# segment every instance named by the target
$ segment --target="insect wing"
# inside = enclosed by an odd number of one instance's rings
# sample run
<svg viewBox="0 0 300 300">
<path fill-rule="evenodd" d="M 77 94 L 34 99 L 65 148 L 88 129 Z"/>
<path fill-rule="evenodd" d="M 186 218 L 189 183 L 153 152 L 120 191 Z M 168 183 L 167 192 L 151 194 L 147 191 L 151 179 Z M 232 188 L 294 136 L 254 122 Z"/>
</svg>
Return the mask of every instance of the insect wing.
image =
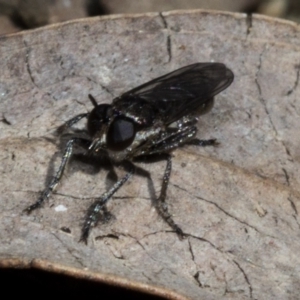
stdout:
<svg viewBox="0 0 300 300">
<path fill-rule="evenodd" d="M 160 77 L 146 83 L 125 93 L 114 101 L 121 101 L 126 98 L 127 102 L 131 98 L 144 100 L 155 105 L 160 112 L 167 124 L 179 119 L 184 116 L 192 113 L 217 94 L 229 86 L 232 82 L 234 77 L 232 71 L 227 68 L 224 64 L 218 63 L 197 63 L 179 69 Z"/>
</svg>

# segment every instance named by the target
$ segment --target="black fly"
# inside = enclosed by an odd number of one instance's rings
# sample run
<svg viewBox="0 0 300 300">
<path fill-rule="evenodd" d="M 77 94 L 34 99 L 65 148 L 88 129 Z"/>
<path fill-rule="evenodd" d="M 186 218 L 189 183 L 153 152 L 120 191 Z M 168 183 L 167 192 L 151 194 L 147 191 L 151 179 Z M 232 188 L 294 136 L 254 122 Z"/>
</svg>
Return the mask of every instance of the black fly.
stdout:
<svg viewBox="0 0 300 300">
<path fill-rule="evenodd" d="M 58 170 L 48 187 L 44 191 L 36 202 L 24 210 L 28 213 L 41 206 L 49 197 L 60 181 L 66 166 L 72 155 L 74 146 L 84 147 L 89 155 L 106 155 L 115 166 L 122 166 L 127 170 L 127 174 L 118 181 L 89 207 L 82 230 L 81 240 L 86 243 L 91 227 L 95 226 L 101 215 L 107 216 L 106 203 L 114 194 L 133 174 L 135 168 L 133 162 L 139 158 L 159 154 L 162 159 L 166 159 L 166 167 L 159 197 L 155 200 L 155 205 L 158 212 L 180 238 L 184 238 L 184 233 L 174 221 L 168 211 L 165 199 L 171 171 L 171 158 L 170 151 L 186 144 L 191 144 L 201 146 L 216 145 L 216 139 L 200 140 L 195 137 L 197 130 L 196 125 L 198 116 L 209 111 L 213 104 L 213 97 L 229 86 L 233 82 L 234 75 L 223 63 L 196 63 L 176 70 L 133 89 L 114 99 L 112 104 L 98 104 L 90 94 L 89 97 L 95 108 L 89 113 L 79 114 L 64 124 L 61 128 L 69 128 L 83 118 L 87 118 L 88 138 L 74 137 L 68 141 Z"/>
</svg>

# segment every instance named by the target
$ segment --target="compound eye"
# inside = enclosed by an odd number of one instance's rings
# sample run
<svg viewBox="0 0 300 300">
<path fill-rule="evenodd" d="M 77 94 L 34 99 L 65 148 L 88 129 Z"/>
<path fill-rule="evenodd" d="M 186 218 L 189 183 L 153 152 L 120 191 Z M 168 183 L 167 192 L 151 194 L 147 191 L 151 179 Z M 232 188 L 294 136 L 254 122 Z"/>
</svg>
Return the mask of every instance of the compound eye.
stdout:
<svg viewBox="0 0 300 300">
<path fill-rule="evenodd" d="M 136 128 L 135 124 L 132 120 L 125 118 L 120 117 L 115 119 L 109 127 L 106 138 L 107 140 L 107 148 L 113 151 L 121 151 L 125 149 L 132 144 L 136 134 Z"/>
</svg>

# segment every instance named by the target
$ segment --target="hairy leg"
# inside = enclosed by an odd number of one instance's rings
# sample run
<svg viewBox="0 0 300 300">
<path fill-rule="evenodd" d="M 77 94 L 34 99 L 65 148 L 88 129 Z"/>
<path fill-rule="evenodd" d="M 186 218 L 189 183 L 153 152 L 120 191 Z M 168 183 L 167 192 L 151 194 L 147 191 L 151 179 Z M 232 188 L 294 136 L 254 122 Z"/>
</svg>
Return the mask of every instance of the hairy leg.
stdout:
<svg viewBox="0 0 300 300">
<path fill-rule="evenodd" d="M 80 240 L 81 241 L 87 244 L 87 239 L 91 228 L 95 226 L 99 220 L 100 214 L 108 200 L 125 184 L 132 175 L 133 174 L 135 169 L 133 164 L 132 165 L 131 163 L 128 171 L 126 175 L 115 183 L 110 189 L 99 198 L 96 199 L 91 205 L 88 210 L 83 227 L 82 228 L 82 232 Z"/>
<path fill-rule="evenodd" d="M 73 152 L 74 145 L 77 144 L 81 145 L 86 146 L 91 143 L 90 142 L 90 141 L 85 139 L 79 138 L 74 138 L 69 140 L 64 151 L 64 153 L 59 167 L 55 175 L 48 186 L 42 193 L 38 200 L 36 202 L 25 209 L 24 212 L 29 213 L 38 208 L 44 203 L 44 201 L 48 199 L 52 193 L 59 183 L 63 175 L 65 168 L 71 157 Z"/>
</svg>

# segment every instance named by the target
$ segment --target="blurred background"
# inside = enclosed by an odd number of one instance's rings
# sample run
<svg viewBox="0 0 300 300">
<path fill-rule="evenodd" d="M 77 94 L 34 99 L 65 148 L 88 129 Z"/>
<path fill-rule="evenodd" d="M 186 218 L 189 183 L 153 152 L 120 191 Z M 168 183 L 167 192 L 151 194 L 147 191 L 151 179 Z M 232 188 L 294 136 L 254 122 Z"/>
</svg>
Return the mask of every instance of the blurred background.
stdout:
<svg viewBox="0 0 300 300">
<path fill-rule="evenodd" d="M 113 14 L 132 13 L 157 12 L 181 9 L 210 9 L 249 13 L 258 13 L 270 16 L 288 19 L 293 21 L 300 22 L 300 0 L 197 0 L 138 0 L 140 1 L 132 0 L 0 0 L 0 35 L 38 27 L 50 24 L 84 17 Z"/>
</svg>

